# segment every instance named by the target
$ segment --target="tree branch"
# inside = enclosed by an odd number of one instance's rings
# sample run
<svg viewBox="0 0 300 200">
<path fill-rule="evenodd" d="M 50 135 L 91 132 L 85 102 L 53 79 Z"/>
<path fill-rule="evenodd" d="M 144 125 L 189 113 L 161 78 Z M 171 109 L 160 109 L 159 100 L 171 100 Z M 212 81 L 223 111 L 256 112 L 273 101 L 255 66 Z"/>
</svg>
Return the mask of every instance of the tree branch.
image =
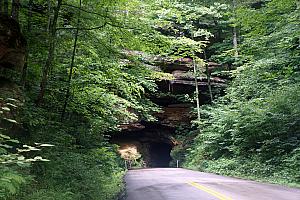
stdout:
<svg viewBox="0 0 300 200">
<path fill-rule="evenodd" d="M 69 27 L 59 27 L 55 30 L 78 30 L 76 29 L 84 31 L 87 30 L 85 31 L 91 30 L 100 29 L 104 27 L 109 23 L 105 22 L 103 25 L 95 27 L 89 28 L 83 28 Z"/>
<path fill-rule="evenodd" d="M 110 26 L 124 29 L 137 30 L 142 30 L 140 29 L 133 28 L 129 27 L 125 27 L 120 25 L 113 24 L 109 22 L 105 22 L 103 25 L 90 28 L 79 28 L 79 30 L 86 31 L 100 29 L 106 26 L 106 25 L 110 25 Z M 74 27 L 59 27 L 55 30 L 75 30 L 78 28 Z"/>
<path fill-rule="evenodd" d="M 61 5 L 66 6 L 74 8 L 87 13 L 96 15 L 100 16 L 104 18 L 108 18 L 111 19 L 108 15 L 104 15 L 99 13 L 86 10 L 82 8 L 77 7 L 69 4 L 63 4 Z"/>
</svg>

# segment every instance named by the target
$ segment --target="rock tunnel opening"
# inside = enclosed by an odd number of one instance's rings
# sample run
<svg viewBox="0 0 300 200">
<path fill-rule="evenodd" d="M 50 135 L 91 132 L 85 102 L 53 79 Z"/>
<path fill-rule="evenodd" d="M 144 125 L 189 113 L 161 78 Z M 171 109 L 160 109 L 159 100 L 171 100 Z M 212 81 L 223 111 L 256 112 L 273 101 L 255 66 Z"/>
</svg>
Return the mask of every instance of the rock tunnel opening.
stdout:
<svg viewBox="0 0 300 200">
<path fill-rule="evenodd" d="M 115 135 L 110 139 L 111 143 L 119 145 L 119 152 L 124 159 L 129 161 L 130 159 L 135 162 L 143 162 L 143 166 L 141 163 L 136 163 L 140 165 L 140 166 L 153 168 L 160 167 L 169 167 L 170 163 L 172 159 L 170 154 L 172 149 L 175 145 L 174 140 L 172 136 L 175 130 L 171 128 L 159 125 L 148 125 L 143 129 L 135 131 L 123 131 L 120 133 Z"/>
<path fill-rule="evenodd" d="M 171 157 L 170 153 L 172 149 L 172 147 L 170 144 L 164 143 L 160 143 L 154 142 L 156 143 L 150 143 L 149 146 L 149 150 L 150 158 L 149 167 L 169 167 L 170 161 L 171 161 Z"/>
<path fill-rule="evenodd" d="M 162 168 L 169 167 L 170 162 L 172 159 L 170 154 L 173 147 L 171 144 L 163 142 L 152 142 L 147 141 L 147 142 L 143 141 L 143 142 L 136 140 L 124 140 L 120 141 L 120 140 L 117 142 L 120 147 L 119 148 L 119 152 L 124 159 L 128 161 L 132 161 L 130 165 L 132 164 L 131 168 L 132 167 L 141 167 L 158 168 Z M 141 160 L 142 161 L 144 162 L 144 166 L 138 166 L 135 164 L 140 164 Z"/>
</svg>

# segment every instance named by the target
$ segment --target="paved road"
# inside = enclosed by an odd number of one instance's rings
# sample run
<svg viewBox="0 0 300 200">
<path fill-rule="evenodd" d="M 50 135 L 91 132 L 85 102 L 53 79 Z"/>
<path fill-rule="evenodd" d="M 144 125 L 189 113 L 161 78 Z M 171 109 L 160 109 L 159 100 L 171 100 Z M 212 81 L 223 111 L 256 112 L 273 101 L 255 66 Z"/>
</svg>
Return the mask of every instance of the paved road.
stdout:
<svg viewBox="0 0 300 200">
<path fill-rule="evenodd" d="M 127 200 L 300 200 L 300 189 L 289 188 L 275 185 L 258 183 L 253 181 L 244 180 L 211 174 L 182 169 L 166 168 L 154 168 L 152 169 L 129 170 L 125 178 L 126 184 Z"/>
</svg>

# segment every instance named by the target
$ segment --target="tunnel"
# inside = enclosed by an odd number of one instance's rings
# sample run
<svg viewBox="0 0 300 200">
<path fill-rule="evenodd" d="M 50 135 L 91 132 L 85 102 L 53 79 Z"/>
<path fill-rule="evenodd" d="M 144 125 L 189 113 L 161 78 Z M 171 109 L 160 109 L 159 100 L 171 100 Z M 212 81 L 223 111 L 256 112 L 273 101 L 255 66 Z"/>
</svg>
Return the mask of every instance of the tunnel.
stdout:
<svg viewBox="0 0 300 200">
<path fill-rule="evenodd" d="M 171 154 L 172 146 L 170 145 L 171 144 L 154 142 L 149 144 L 149 148 L 150 160 L 148 164 L 149 167 L 169 167 L 169 166 L 171 159 L 170 152 Z"/>
<path fill-rule="evenodd" d="M 172 149 L 173 146 L 170 144 L 162 142 L 143 142 L 136 140 L 121 140 L 123 141 L 118 141 L 119 148 L 119 152 L 124 159 L 130 160 L 143 160 L 144 164 L 145 164 L 144 167 L 155 168 L 160 168 L 169 167 L 170 162 L 172 158 L 171 159 L 170 153 Z"/>
<path fill-rule="evenodd" d="M 138 161 L 142 160 L 144 163 L 144 167 L 154 168 L 158 168 L 169 167 L 170 162 L 172 159 L 170 154 L 173 147 L 175 146 L 172 139 L 171 135 L 173 134 L 174 130 L 169 128 L 161 127 L 148 127 L 140 131 L 132 131 L 124 132 L 114 135 L 111 139 L 111 143 L 117 144 L 119 147 L 119 152 L 124 159 L 128 159 L 128 152 L 130 152 L 133 159 L 137 159 Z"/>
</svg>

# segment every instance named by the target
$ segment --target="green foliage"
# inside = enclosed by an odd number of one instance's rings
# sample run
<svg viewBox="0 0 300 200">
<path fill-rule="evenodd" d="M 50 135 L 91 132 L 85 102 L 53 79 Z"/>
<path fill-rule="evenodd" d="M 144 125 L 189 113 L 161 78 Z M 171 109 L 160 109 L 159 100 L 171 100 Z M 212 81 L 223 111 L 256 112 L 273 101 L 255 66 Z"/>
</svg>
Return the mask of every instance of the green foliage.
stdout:
<svg viewBox="0 0 300 200">
<path fill-rule="evenodd" d="M 31 12 L 30 1 L 24 1 L 25 6 L 20 14 L 20 23 L 28 43 L 27 74 L 24 90 L 26 101 L 22 111 L 22 119 L 16 120 L 6 113 L 15 106 L 13 102 L 0 104 L 1 119 L 10 127 L 22 124 L 27 137 L 22 139 L 31 144 L 23 146 L 1 132 L 0 139 L 0 159 L 1 165 L 0 188 L 0 197 L 23 199 L 113 199 L 122 187 L 123 164 L 117 154 L 116 147 L 108 144 L 109 134 L 119 131 L 119 125 L 139 121 L 155 121 L 154 113 L 159 111 L 159 107 L 149 100 L 147 93 L 156 93 L 155 79 L 172 79 L 161 72 L 154 72 L 145 65 L 144 55 L 132 53 L 142 51 L 152 54 L 158 54 L 175 59 L 185 57 L 205 57 L 231 67 L 241 66 L 231 74 L 235 79 L 227 90 L 227 94 L 210 106 L 203 106 L 203 121 L 198 122 L 201 132 L 193 142 L 196 131 L 178 129 L 178 138 L 182 143 L 171 152 L 173 157 L 191 167 L 214 172 L 237 175 L 271 177 L 299 184 L 299 129 L 300 108 L 299 77 L 299 3 L 295 0 L 272 0 L 260 9 L 249 8 L 249 1 L 239 2 L 237 8 L 230 8 L 231 1 L 195 1 L 191 2 L 162 0 L 156 1 L 125 0 L 119 1 L 104 0 L 100 2 L 66 0 L 58 12 L 58 21 L 55 35 L 50 32 L 57 2 L 40 0 L 34 4 L 40 9 Z M 51 162 L 34 162 L 31 167 L 31 175 L 35 175 L 35 180 L 21 190 L 27 178 L 14 165 L 46 160 L 36 154 L 36 150 L 53 143 L 53 147 L 43 150 L 41 155 Z M 55 40 L 53 56 L 48 71 L 45 91 L 40 87 L 42 78 L 43 64 L 51 55 L 51 40 Z M 236 58 L 232 49 L 232 27 L 240 28 L 240 55 Z M 192 101 L 189 96 L 174 96 L 183 101 Z M 44 92 L 43 101 L 36 103 L 39 95 Z M 29 154 L 32 159 L 26 159 L 20 153 Z M 79 37 L 75 46 L 75 35 Z M 215 42 L 212 46 L 208 42 Z"/>
<path fill-rule="evenodd" d="M 24 112 L 26 120 L 31 121 L 29 117 L 37 118 L 37 116 L 44 116 L 40 120 L 28 127 L 32 137 L 39 141 L 49 141 L 56 146 L 43 150 L 43 155 L 48 158 L 51 162 L 43 163 L 34 163 L 32 167 L 37 183 L 24 188 L 24 192 L 18 196 L 18 199 L 113 199 L 122 187 L 122 170 L 119 166 L 120 162 L 116 152 L 116 147 L 107 144 L 104 139 L 102 127 L 98 127 L 97 120 L 89 121 L 89 116 L 85 119 L 77 113 L 77 115 L 73 115 L 73 121 L 63 123 L 59 122 L 59 116 L 52 112 L 45 114 L 45 110 L 41 109 L 31 109 Z"/>
<path fill-rule="evenodd" d="M 263 98 L 256 98 L 246 102 L 240 102 L 232 103 L 227 105 L 221 104 L 206 111 L 207 118 L 201 124 L 201 134 L 197 137 L 193 148 L 190 152 L 188 166 L 196 166 L 201 169 L 231 175 L 256 177 L 271 180 L 271 177 L 276 177 L 275 181 L 287 183 L 286 180 L 294 184 L 299 184 L 299 150 L 299 120 L 300 114 L 299 105 L 300 99 L 299 84 L 295 84 L 287 87 L 282 87 Z M 231 161 L 235 161 L 230 165 Z"/>
<path fill-rule="evenodd" d="M 168 42 L 166 43 L 167 49 L 158 53 L 176 58 L 189 57 L 194 57 L 202 53 L 204 48 L 215 35 L 214 27 L 216 26 L 215 22 L 223 18 L 224 11 L 228 8 L 225 4 L 216 3 L 213 5 L 207 7 L 195 2 L 189 3 L 183 3 L 176 1 L 172 2 L 166 1 L 160 1 L 160 3 L 155 2 L 151 7 L 150 16 L 153 19 L 152 24 L 155 30 L 162 34 L 163 39 Z M 165 49 L 163 45 L 159 48 Z"/>
<path fill-rule="evenodd" d="M 187 152 L 190 147 L 193 143 L 192 137 L 193 138 L 197 135 L 197 131 L 194 130 L 193 131 L 191 127 L 183 126 L 178 126 L 176 129 L 176 134 L 175 138 L 178 143 L 171 151 L 171 154 L 170 152 L 172 159 L 170 165 L 171 166 L 173 167 L 177 167 L 177 160 L 180 168 L 181 167 L 182 167 L 186 161 L 186 158 L 188 158 L 188 156 Z"/>
<path fill-rule="evenodd" d="M 7 199 L 12 196 L 17 194 L 19 192 L 20 188 L 26 181 L 26 180 L 23 174 L 18 173 L 17 171 L 2 165 L 1 163 L 0 174 L 0 198 L 3 199 Z"/>
<path fill-rule="evenodd" d="M 25 165 L 25 160 L 24 156 L 23 156 L 18 153 L 13 152 L 13 148 L 15 148 L 19 143 L 19 141 L 11 138 L 10 136 L 6 135 L 11 124 L 17 124 L 16 120 L 10 118 L 12 117 L 10 113 L 17 106 L 9 102 L 16 100 L 9 98 L 4 99 L 0 97 L 0 157 L 0 199 L 7 199 L 12 196 L 16 194 L 20 191 L 20 187 L 26 182 L 25 179 L 24 174 L 19 173 L 17 170 L 19 165 Z M 2 126 L 8 123 L 8 126 Z"/>
<path fill-rule="evenodd" d="M 11 98 L 0 98 L 0 138 L 0 195 L 1 199 L 7 199 L 18 194 L 21 190 L 21 186 L 23 186 L 27 183 L 30 182 L 31 178 L 27 173 L 25 169 L 29 167 L 32 162 L 43 161 L 50 161 L 39 156 L 36 156 L 30 159 L 28 155 L 24 156 L 24 152 L 40 151 L 42 147 L 48 147 L 53 146 L 48 144 L 39 144 L 37 143 L 33 146 L 26 145 L 22 145 L 20 141 L 16 139 L 12 139 L 8 134 L 11 134 L 12 130 L 11 130 L 14 125 L 18 124 L 17 120 L 12 119 L 17 108 L 20 103 L 18 100 Z"/>
<path fill-rule="evenodd" d="M 25 199 L 32 200 L 38 200 L 42 199 L 49 200 L 73 200 L 75 196 L 72 192 L 59 190 L 43 189 L 36 191 L 32 194 L 25 198 Z"/>
<path fill-rule="evenodd" d="M 86 151 L 70 151 L 62 150 L 59 152 L 50 153 L 48 156 L 52 158 L 50 163 L 34 166 L 34 170 L 37 172 L 38 178 L 40 184 L 37 190 L 31 194 L 22 198 L 27 199 L 31 199 L 56 198 L 61 199 L 65 198 L 70 199 L 113 199 L 120 190 L 122 183 L 122 174 L 121 169 L 118 167 L 117 156 L 110 147 L 102 148 Z M 42 174 L 46 177 L 41 178 Z"/>
<path fill-rule="evenodd" d="M 247 63 L 237 68 L 233 73 L 234 79 L 227 91 L 226 95 L 218 100 L 213 106 L 202 106 L 202 121 L 198 122 L 201 133 L 197 136 L 187 159 L 186 166 L 212 172 L 223 174 L 239 176 L 299 186 L 299 173 L 300 115 L 299 52 L 298 43 L 293 40 L 299 32 L 299 27 L 294 26 L 294 19 L 300 16 L 297 7 L 297 1 L 290 1 L 274 0 L 261 9 L 256 10 L 244 7 L 238 9 L 241 28 L 244 32 L 244 40 L 241 47 L 241 52 L 247 57 L 251 58 Z"/>
<path fill-rule="evenodd" d="M 202 6 L 196 3 L 194 5 L 181 3 L 176 1 L 169 4 L 167 2 L 161 7 L 157 10 L 155 14 L 157 18 L 155 28 L 158 29 L 162 29 L 166 31 L 171 35 L 176 36 L 187 36 L 191 38 L 202 38 L 207 41 L 211 37 L 214 35 L 207 30 L 201 27 L 202 24 L 210 25 L 215 20 L 222 18 L 221 12 L 227 9 L 227 5 L 217 3 L 212 6 L 208 7 Z"/>
<path fill-rule="evenodd" d="M 51 38 L 51 33 L 48 31 L 54 16 L 56 1 L 40 1 L 35 3 L 43 8 L 40 14 L 33 12 L 30 17 L 28 10 L 22 10 L 20 22 L 28 42 L 27 75 L 25 86 L 26 103 L 23 107 L 21 121 L 29 136 L 24 139 L 31 143 L 35 141 L 40 143 L 53 144 L 51 148 L 43 150 L 42 155 L 51 161 L 46 163 L 35 162 L 31 167 L 31 174 L 35 176 L 35 181 L 23 189 L 22 193 L 17 196 L 18 199 L 114 199 L 123 186 L 122 179 L 124 170 L 119 167 L 122 163 L 117 155 L 116 148 L 108 143 L 109 135 L 119 131 L 119 125 L 140 120 L 155 121 L 153 114 L 160 109 L 145 96 L 147 91 L 156 92 L 155 80 L 164 77 L 164 73 L 157 73 L 147 68 L 139 56 L 126 53 L 131 50 L 152 52 L 160 46 L 147 41 L 145 43 L 146 33 L 153 34 L 153 40 L 161 40 L 160 36 L 150 29 L 149 23 L 144 23 L 146 15 L 143 11 L 144 2 L 123 0 L 115 2 L 106 0 L 96 3 L 92 1 L 82 1 L 81 6 L 78 1 L 69 0 L 63 2 L 59 15 L 56 31 L 55 38 Z M 41 74 L 46 66 L 41 67 L 51 53 L 49 46 L 52 39 L 55 39 L 55 48 L 52 61 L 47 78 L 45 93 L 41 102 L 35 103 L 41 91 L 40 85 L 42 78 Z M 78 39 L 74 52 L 74 38 L 76 32 L 78 28 Z M 32 152 L 34 158 L 40 158 Z"/>
</svg>

